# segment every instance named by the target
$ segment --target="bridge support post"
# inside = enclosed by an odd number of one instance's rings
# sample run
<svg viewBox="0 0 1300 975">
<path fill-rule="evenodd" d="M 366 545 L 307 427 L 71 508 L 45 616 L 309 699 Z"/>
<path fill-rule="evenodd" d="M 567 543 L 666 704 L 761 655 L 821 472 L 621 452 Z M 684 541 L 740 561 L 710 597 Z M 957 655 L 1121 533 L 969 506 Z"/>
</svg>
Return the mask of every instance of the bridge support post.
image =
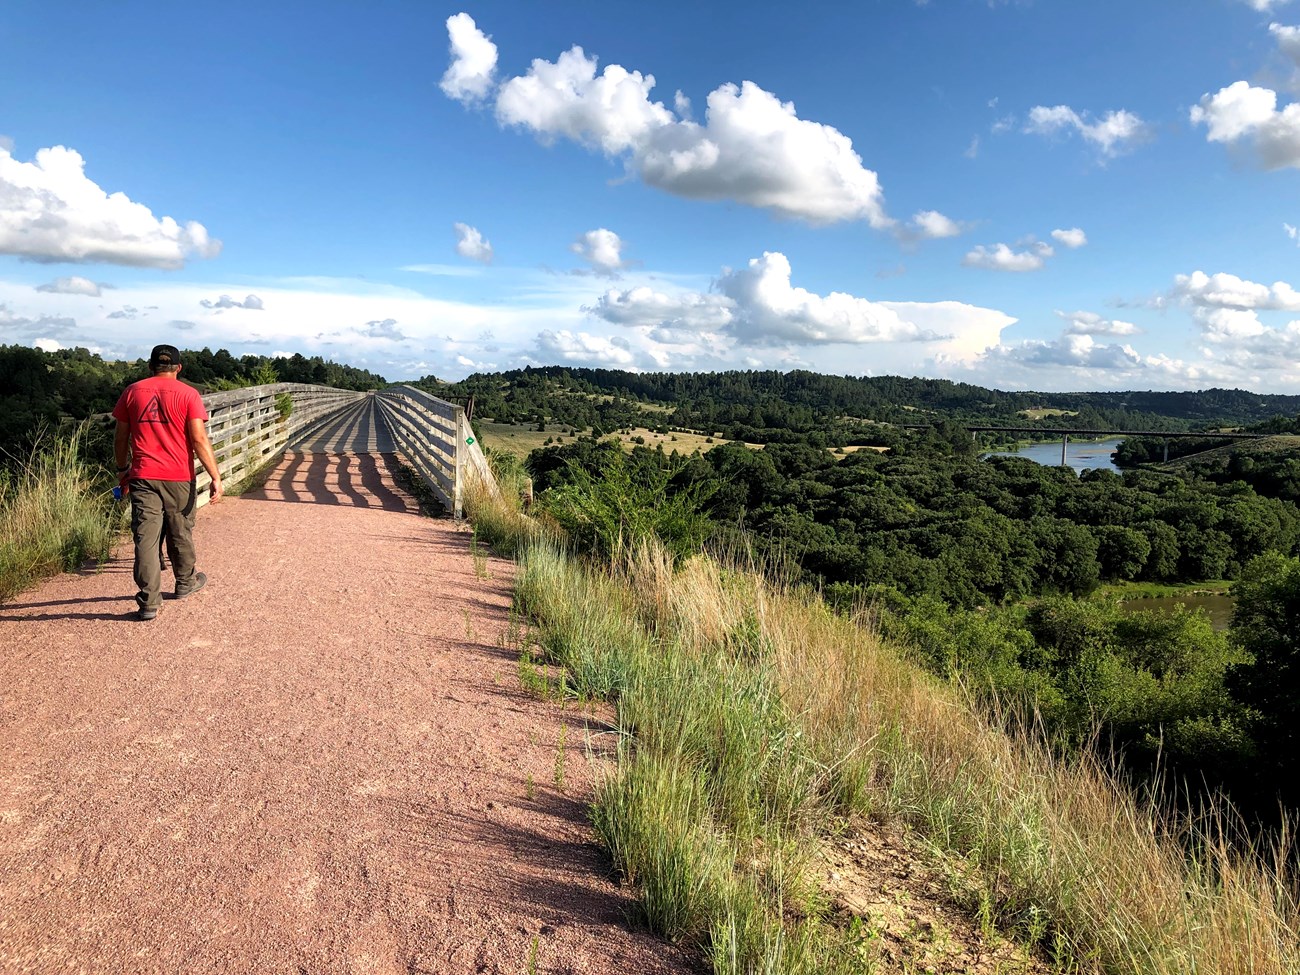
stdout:
<svg viewBox="0 0 1300 975">
<path fill-rule="evenodd" d="M 1067 466 L 1068 464 L 1067 452 L 1068 444 L 1068 435 L 1063 435 L 1062 443 L 1061 466 Z"/>
<path fill-rule="evenodd" d="M 1163 462 L 1168 463 L 1169 443 L 1168 439 L 1163 441 Z"/>
<path fill-rule="evenodd" d="M 454 483 L 453 496 L 453 516 L 456 521 L 463 520 L 463 502 L 465 462 L 465 456 L 467 448 L 467 438 L 471 436 L 464 409 L 457 406 L 456 411 L 456 433 Z"/>
</svg>

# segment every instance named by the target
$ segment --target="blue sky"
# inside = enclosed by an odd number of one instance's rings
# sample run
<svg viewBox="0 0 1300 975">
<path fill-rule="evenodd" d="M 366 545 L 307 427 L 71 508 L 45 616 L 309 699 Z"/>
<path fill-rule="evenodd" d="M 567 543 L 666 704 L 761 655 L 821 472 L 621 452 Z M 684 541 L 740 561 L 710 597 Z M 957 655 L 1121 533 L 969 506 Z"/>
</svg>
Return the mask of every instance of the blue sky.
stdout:
<svg viewBox="0 0 1300 975">
<path fill-rule="evenodd" d="M 1200 388 L 1218 385 L 1300 393 L 1300 103 L 1300 0 L 1221 0 L 1064 3 L 1049 0 L 868 0 L 858 3 L 700 5 L 681 3 L 32 3 L 10 0 L 0 22 L 0 343 L 90 347 L 110 356 L 140 356 L 158 341 L 243 352 L 324 354 L 398 379 L 555 363 L 637 369 L 809 368 L 829 373 L 930 375 L 1017 389 Z"/>
</svg>

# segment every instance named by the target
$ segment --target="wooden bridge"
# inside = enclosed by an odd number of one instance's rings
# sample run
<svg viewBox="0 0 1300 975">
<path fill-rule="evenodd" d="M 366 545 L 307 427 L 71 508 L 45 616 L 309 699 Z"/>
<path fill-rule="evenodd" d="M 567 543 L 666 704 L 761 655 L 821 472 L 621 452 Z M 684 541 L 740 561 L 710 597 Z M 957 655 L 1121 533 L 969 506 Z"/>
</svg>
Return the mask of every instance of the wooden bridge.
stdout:
<svg viewBox="0 0 1300 975">
<path fill-rule="evenodd" d="M 358 457 L 400 454 L 434 494 L 458 520 L 463 516 L 464 495 L 470 483 L 477 482 L 487 491 L 496 491 L 495 481 L 463 408 L 410 386 L 394 386 L 377 393 L 362 393 L 311 385 L 281 383 L 209 394 L 203 398 L 210 415 L 209 434 L 223 482 L 232 486 L 271 464 L 286 451 L 327 456 Z M 201 504 L 206 503 L 209 479 L 200 466 L 196 468 Z"/>
</svg>

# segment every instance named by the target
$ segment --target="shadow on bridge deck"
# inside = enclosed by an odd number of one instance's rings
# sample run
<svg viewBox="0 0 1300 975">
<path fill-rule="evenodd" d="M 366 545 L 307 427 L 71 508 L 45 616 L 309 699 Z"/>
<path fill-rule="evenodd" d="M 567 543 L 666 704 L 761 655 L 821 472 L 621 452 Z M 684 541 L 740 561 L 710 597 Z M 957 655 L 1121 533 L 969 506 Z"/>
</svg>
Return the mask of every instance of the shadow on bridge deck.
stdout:
<svg viewBox="0 0 1300 975">
<path fill-rule="evenodd" d="M 289 451 L 260 488 L 246 492 L 242 499 L 254 501 L 310 503 L 370 508 L 416 514 L 419 510 L 417 501 L 395 487 L 396 459 L 392 453 L 305 453 Z"/>
</svg>

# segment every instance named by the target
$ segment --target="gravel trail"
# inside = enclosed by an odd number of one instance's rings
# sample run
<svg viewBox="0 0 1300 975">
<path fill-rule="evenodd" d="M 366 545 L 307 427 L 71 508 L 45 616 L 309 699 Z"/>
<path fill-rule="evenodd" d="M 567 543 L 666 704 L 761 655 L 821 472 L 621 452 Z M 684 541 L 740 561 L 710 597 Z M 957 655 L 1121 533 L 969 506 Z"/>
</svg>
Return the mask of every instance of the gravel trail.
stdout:
<svg viewBox="0 0 1300 975">
<path fill-rule="evenodd" d="M 521 694 L 509 640 L 512 564 L 492 557 L 476 566 L 468 535 L 446 519 L 423 518 L 390 476 L 391 456 L 290 453 L 262 490 L 202 510 L 195 533 L 200 567 L 211 579 L 204 590 L 180 601 L 165 600 L 157 621 L 136 623 L 128 549 L 99 573 L 64 574 L 0 607 L 0 973 L 522 973 L 533 956 L 539 973 L 650 973 L 691 971 L 687 955 L 628 924 L 634 901 L 610 881 L 583 814 L 594 773 L 584 742 L 591 718 Z"/>
</svg>

